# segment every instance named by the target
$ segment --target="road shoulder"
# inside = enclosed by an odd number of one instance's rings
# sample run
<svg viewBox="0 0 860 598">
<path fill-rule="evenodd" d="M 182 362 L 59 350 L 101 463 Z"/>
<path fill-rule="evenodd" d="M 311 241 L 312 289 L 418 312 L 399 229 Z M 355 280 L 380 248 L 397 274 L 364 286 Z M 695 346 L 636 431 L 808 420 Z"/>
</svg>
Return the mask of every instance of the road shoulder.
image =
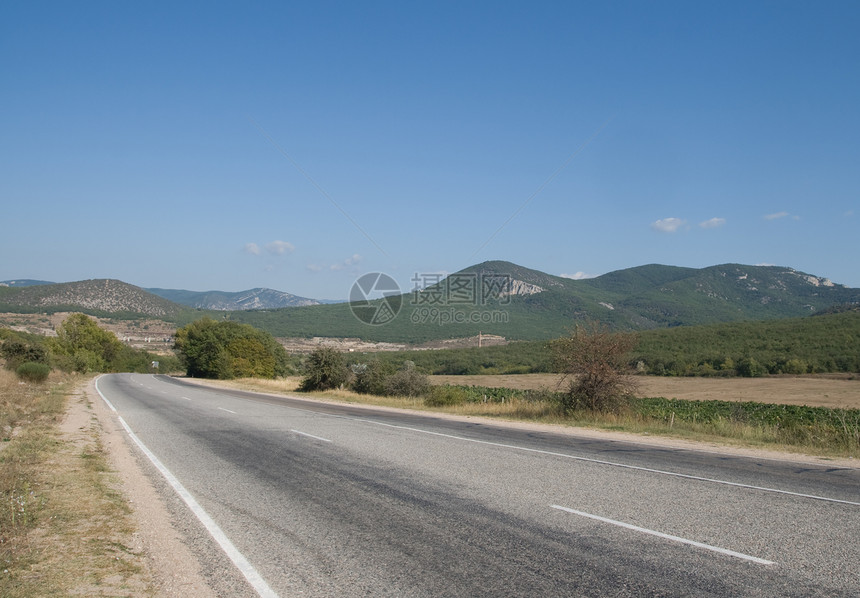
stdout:
<svg viewBox="0 0 860 598">
<path fill-rule="evenodd" d="M 152 481 L 144 471 L 137 454 L 116 415 L 107 406 L 96 390 L 95 380 L 91 380 L 86 387 L 86 401 L 75 401 L 70 406 L 70 417 L 75 417 L 74 412 L 91 408 L 99 424 L 103 445 L 109 456 L 110 466 L 118 477 L 136 527 L 136 538 L 140 545 L 143 565 L 152 572 L 159 596 L 170 598 L 215 598 L 216 594 L 206 583 L 199 564 L 172 523 L 170 514 Z"/>
</svg>

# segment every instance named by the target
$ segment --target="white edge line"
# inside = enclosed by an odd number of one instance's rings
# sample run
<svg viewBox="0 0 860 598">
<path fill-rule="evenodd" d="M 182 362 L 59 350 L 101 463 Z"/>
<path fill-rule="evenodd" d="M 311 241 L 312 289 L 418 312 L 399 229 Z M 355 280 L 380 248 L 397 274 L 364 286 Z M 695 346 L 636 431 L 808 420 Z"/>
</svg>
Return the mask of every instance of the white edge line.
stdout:
<svg viewBox="0 0 860 598">
<path fill-rule="evenodd" d="M 293 429 L 289 430 L 296 434 L 307 437 L 325 442 L 332 442 L 331 440 L 303 432 Z"/>
<path fill-rule="evenodd" d="M 223 531 L 178 480 L 143 443 L 134 433 L 115 408 L 98 387 L 99 376 L 95 381 L 95 387 L 98 393 L 111 410 L 116 413 L 121 424 L 129 436 L 149 459 L 207 530 L 211 536 L 240 571 L 261 598 L 279 598 L 253 566 L 233 544 Z"/>
<path fill-rule="evenodd" d="M 664 539 L 685 544 L 741 559 L 763 565 L 774 565 L 774 562 L 745 554 L 687 539 L 640 527 L 630 524 L 610 519 L 565 507 L 557 505 L 550 505 L 550 507 L 556 509 L 587 518 L 610 524 L 642 533 L 649 534 Z"/>
<path fill-rule="evenodd" d="M 388 427 L 448 438 L 485 445 L 559 457 L 580 461 L 670 476 L 735 487 L 829 502 L 856 506 L 860 506 L 860 502 L 851 501 L 759 486 L 662 470 L 638 466 L 544 450 L 469 438 L 445 433 L 437 432 L 360 418 L 354 418 L 344 417 L 348 419 Z"/>
</svg>

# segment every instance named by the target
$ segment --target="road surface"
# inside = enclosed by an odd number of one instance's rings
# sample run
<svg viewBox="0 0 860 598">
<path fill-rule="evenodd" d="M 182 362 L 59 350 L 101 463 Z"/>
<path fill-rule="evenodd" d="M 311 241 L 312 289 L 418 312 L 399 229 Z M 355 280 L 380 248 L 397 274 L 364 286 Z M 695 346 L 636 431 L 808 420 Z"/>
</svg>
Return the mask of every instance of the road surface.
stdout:
<svg viewBox="0 0 860 598">
<path fill-rule="evenodd" d="M 860 469 L 743 457 L 533 431 L 420 414 L 324 403 L 194 385 L 162 376 L 118 374 L 99 377 L 96 387 L 155 465 L 151 467 L 210 581 L 220 594 L 258 596 L 859 596 L 860 587 Z"/>
</svg>

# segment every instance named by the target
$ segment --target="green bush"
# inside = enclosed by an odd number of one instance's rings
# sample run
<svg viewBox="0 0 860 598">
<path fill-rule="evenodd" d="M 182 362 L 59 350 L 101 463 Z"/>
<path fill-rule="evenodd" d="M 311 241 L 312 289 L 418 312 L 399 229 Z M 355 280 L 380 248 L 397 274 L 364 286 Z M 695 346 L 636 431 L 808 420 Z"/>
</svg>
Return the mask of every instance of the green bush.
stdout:
<svg viewBox="0 0 860 598">
<path fill-rule="evenodd" d="M 51 370 L 50 366 L 43 363 L 31 362 L 25 362 L 16 369 L 16 374 L 21 379 L 30 382 L 37 383 L 45 381 L 49 375 Z"/>
<path fill-rule="evenodd" d="M 782 368 L 782 372 L 786 374 L 790 374 L 799 375 L 807 373 L 808 369 L 806 364 L 803 360 L 797 359 L 788 359 Z"/>
<path fill-rule="evenodd" d="M 385 383 L 385 390 L 387 395 L 416 397 L 427 393 L 430 388 L 430 383 L 427 376 L 417 370 L 413 361 L 406 361 L 403 367 L 388 378 Z"/>
<path fill-rule="evenodd" d="M 300 391 L 313 391 L 326 390 L 340 387 L 349 382 L 351 372 L 347 365 L 343 354 L 332 348 L 325 347 L 314 350 L 308 357 L 305 364 L 305 374 L 300 386 Z"/>
<path fill-rule="evenodd" d="M 11 370 L 15 370 L 24 363 L 31 362 L 46 364 L 49 362 L 47 350 L 42 345 L 17 338 L 9 338 L 0 345 L 0 354 L 6 361 L 6 367 Z"/>
<path fill-rule="evenodd" d="M 352 389 L 356 392 L 362 394 L 371 394 L 381 396 L 386 394 L 386 384 L 388 380 L 394 373 L 394 368 L 391 364 L 374 359 L 367 363 L 357 363 L 352 365 L 351 368 L 353 374 Z"/>
<path fill-rule="evenodd" d="M 747 357 L 740 359 L 736 367 L 738 375 L 745 377 L 759 377 L 763 376 L 767 373 L 767 369 L 754 358 L 752 357 Z"/>
<path fill-rule="evenodd" d="M 433 386 L 424 400 L 424 404 L 429 407 L 435 407 L 452 406 L 461 404 L 467 402 L 468 398 L 468 393 L 464 388 L 452 386 Z"/>
</svg>

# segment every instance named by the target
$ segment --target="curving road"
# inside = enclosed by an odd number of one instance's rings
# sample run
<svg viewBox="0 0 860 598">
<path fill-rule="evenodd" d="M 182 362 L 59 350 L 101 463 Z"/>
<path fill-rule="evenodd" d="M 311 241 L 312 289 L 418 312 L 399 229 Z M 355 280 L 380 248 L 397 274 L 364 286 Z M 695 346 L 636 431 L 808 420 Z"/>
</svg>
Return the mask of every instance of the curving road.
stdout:
<svg viewBox="0 0 860 598">
<path fill-rule="evenodd" d="M 490 424 L 204 387 L 161 376 L 119 374 L 100 377 L 96 385 L 138 442 L 150 452 L 174 486 L 160 482 L 213 586 L 229 595 L 296 596 L 859 596 L 860 588 L 860 469 L 741 457 L 531 431 Z"/>
</svg>

